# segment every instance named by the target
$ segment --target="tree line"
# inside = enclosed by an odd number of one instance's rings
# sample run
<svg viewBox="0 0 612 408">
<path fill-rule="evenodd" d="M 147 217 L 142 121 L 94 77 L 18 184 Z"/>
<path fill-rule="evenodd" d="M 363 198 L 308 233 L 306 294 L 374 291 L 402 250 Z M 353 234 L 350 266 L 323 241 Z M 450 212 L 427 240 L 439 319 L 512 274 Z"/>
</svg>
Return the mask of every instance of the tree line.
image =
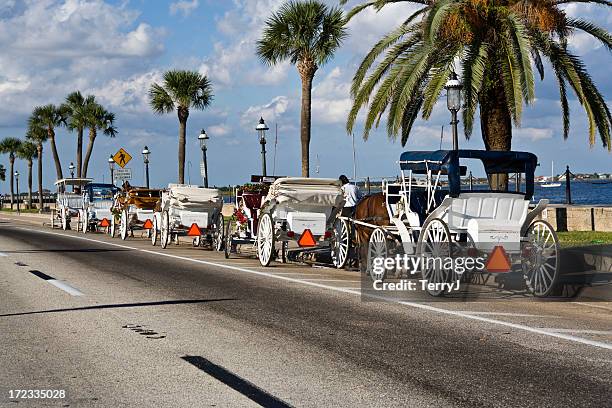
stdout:
<svg viewBox="0 0 612 408">
<path fill-rule="evenodd" d="M 35 107 L 27 122 L 27 130 L 24 139 L 13 137 L 6 137 L 0 141 L 0 153 L 7 154 L 9 159 L 10 205 L 12 210 L 14 203 L 14 165 L 17 158 L 27 161 L 28 171 L 28 205 L 31 209 L 33 204 L 32 195 L 32 177 L 33 161 L 37 159 L 38 201 L 39 212 L 43 210 L 43 147 L 45 143 L 49 144 L 55 166 L 57 180 L 64 178 L 63 166 L 56 146 L 56 131 L 62 127 L 76 134 L 76 177 L 86 179 L 95 141 L 99 132 L 110 137 L 115 137 L 118 133 L 115 123 L 115 114 L 109 111 L 97 101 L 94 95 L 83 95 L 79 90 L 69 94 L 61 105 L 49 104 Z M 84 130 L 88 130 L 88 139 L 87 148 L 83 157 Z"/>
</svg>

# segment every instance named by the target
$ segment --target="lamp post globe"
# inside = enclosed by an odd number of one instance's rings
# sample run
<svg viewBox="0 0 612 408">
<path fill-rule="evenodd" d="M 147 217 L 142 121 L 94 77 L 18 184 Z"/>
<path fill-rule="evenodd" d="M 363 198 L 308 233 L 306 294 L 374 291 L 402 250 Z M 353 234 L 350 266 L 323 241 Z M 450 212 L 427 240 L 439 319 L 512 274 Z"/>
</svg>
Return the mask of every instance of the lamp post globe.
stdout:
<svg viewBox="0 0 612 408">
<path fill-rule="evenodd" d="M 202 151 L 202 172 L 201 170 L 203 181 L 204 187 L 208 189 L 208 183 L 207 160 L 207 141 L 211 138 L 207 134 L 203 128 L 198 137 L 199 144 Z"/>
<path fill-rule="evenodd" d="M 457 124 L 458 126 L 457 113 L 461 107 L 461 95 L 462 85 L 458 78 L 456 73 L 452 72 L 448 81 L 445 86 L 447 93 L 447 107 L 451 113 L 452 119 L 450 124 L 452 125 L 453 150 L 458 150 L 458 135 Z"/>
<path fill-rule="evenodd" d="M 265 148 L 266 142 L 265 132 L 269 129 L 265 123 L 263 117 L 261 117 L 255 129 L 258 133 L 259 141 L 261 145 L 262 165 L 262 175 L 266 177 L 266 152 Z"/>
</svg>

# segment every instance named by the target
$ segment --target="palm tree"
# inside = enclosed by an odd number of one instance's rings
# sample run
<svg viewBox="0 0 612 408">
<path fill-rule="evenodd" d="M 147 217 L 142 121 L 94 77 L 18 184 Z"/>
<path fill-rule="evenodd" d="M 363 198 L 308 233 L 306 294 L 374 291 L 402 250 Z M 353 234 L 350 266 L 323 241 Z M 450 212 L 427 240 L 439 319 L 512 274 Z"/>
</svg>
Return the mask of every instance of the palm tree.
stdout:
<svg viewBox="0 0 612 408">
<path fill-rule="evenodd" d="M 11 210 L 13 209 L 14 201 L 14 165 L 16 154 L 19 150 L 20 146 L 22 142 L 20 139 L 12 137 L 8 137 L 3 139 L 0 143 L 0 153 L 9 154 L 10 172 L 10 191 L 11 197 L 10 201 L 11 205 Z"/>
<path fill-rule="evenodd" d="M 1 164 L 0 165 L 0 181 L 5 181 L 6 177 L 6 171 L 5 167 Z"/>
<path fill-rule="evenodd" d="M 80 91 L 76 91 L 69 94 L 66 98 L 65 102 L 61 107 L 62 111 L 66 113 L 68 119 L 67 123 L 69 131 L 77 131 L 77 151 L 76 155 L 77 171 L 77 177 L 82 177 L 83 156 L 83 134 L 84 130 L 87 126 L 88 112 L 89 107 L 95 104 L 95 98 L 93 95 L 83 96 Z"/>
<path fill-rule="evenodd" d="M 462 113 L 466 138 L 472 134 L 475 111 L 479 106 L 481 131 L 486 150 L 511 150 L 512 125 L 519 126 L 524 103 L 528 105 L 535 100 L 534 71 L 543 79 L 544 75 L 543 59 L 548 60 L 559 86 L 565 139 L 569 133 L 569 108 L 566 91 L 568 83 L 587 113 L 589 125 L 589 144 L 594 145 L 597 131 L 604 146 L 611 149 L 610 130 L 612 118 L 605 100 L 593 82 L 582 61 L 567 49 L 567 39 L 573 32 L 582 31 L 602 42 L 609 51 L 612 47 L 612 38 L 607 31 L 586 20 L 568 17 L 561 7 L 574 3 L 590 3 L 611 6 L 608 0 L 404 0 L 422 7 L 404 19 L 403 23 L 380 40 L 365 57 L 354 76 L 351 90 L 354 102 L 347 121 L 347 131 L 352 132 L 359 110 L 367 109 L 364 131 L 364 139 L 387 111 L 387 132 L 392 139 L 401 134 L 402 145 L 405 145 L 412 126 L 420 111 L 427 120 L 450 75 L 461 68 L 465 103 Z M 397 3 L 403 0 L 373 0 L 356 7 L 349 14 L 349 18 L 370 6 L 379 10 L 388 4 Z M 507 178 L 499 178 L 491 182 L 493 188 L 504 189 L 507 185 Z"/>
<path fill-rule="evenodd" d="M 115 114 L 104 109 L 104 107 L 97 103 L 94 103 L 87 107 L 86 120 L 87 126 L 89 129 L 89 141 L 83 165 L 82 177 L 87 177 L 88 167 L 97 133 L 99 130 L 109 137 L 115 137 L 117 133 L 117 128 L 114 126 Z"/>
<path fill-rule="evenodd" d="M 37 155 L 37 167 L 38 189 L 39 212 L 42 212 L 44 207 L 43 196 L 43 144 L 47 141 L 49 134 L 44 128 L 30 125 L 28 131 L 26 138 L 32 142 L 36 145 Z"/>
<path fill-rule="evenodd" d="M 164 114 L 173 112 L 176 108 L 179 124 L 178 168 L 179 176 L 179 183 L 184 184 L 185 151 L 186 135 L 186 126 L 189 115 L 190 108 L 202 110 L 209 106 L 213 99 L 212 86 L 210 82 L 206 76 L 194 71 L 172 70 L 164 73 L 164 80 L 162 85 L 155 83 L 150 87 L 149 94 L 150 104 L 153 111 L 157 114 Z"/>
<path fill-rule="evenodd" d="M 311 136 L 311 99 L 312 83 L 317 69 L 331 58 L 347 34 L 343 12 L 338 8 L 330 8 L 320 1 L 310 0 L 306 1 L 290 1 L 286 3 L 266 21 L 266 25 L 262 37 L 257 43 L 257 54 L 264 63 L 274 65 L 286 60 L 296 65 L 302 81 L 301 126 L 300 134 L 302 154 L 302 176 L 309 177 L 309 148 Z"/>
<path fill-rule="evenodd" d="M 50 140 L 51 149 L 56 169 L 56 175 L 58 180 L 63 178 L 62 166 L 57 149 L 55 138 L 55 129 L 60 126 L 66 125 L 66 114 L 65 107 L 58 107 L 52 104 L 35 107 L 29 119 L 28 123 L 29 129 L 34 127 L 46 130 L 47 135 L 46 139 Z"/>
<path fill-rule="evenodd" d="M 17 152 L 17 156 L 21 159 L 26 161 L 28 166 L 28 208 L 31 209 L 32 207 L 32 176 L 33 160 L 38 158 L 37 147 L 34 143 L 27 141 L 21 143 L 19 150 Z"/>
</svg>

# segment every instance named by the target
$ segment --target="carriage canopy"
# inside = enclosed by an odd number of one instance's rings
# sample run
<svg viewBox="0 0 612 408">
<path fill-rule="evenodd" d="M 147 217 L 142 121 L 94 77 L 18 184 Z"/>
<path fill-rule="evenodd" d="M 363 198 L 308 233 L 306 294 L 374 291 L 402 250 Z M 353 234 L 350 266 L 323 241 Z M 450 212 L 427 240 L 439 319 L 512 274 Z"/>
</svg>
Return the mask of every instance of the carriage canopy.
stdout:
<svg viewBox="0 0 612 408">
<path fill-rule="evenodd" d="M 528 152 L 508 151 L 462 150 L 439 150 L 435 151 L 408 151 L 401 154 L 400 159 L 400 169 L 405 170 L 411 170 L 417 174 L 426 174 L 427 170 L 447 174 L 449 179 L 449 188 L 451 196 L 457 196 L 460 191 L 460 177 L 465 174 L 465 166 L 460 166 L 460 159 L 476 159 L 482 162 L 487 175 L 517 173 L 525 174 L 526 190 L 525 195 L 528 200 L 533 196 L 534 182 L 534 174 L 537 163 L 537 157 L 533 154 Z"/>
</svg>

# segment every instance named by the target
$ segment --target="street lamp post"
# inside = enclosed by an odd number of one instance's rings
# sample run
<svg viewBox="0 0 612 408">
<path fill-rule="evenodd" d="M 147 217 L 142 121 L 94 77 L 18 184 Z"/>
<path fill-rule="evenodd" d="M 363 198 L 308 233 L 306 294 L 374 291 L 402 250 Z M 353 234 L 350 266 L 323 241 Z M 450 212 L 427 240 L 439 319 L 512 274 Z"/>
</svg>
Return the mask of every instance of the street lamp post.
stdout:
<svg viewBox="0 0 612 408">
<path fill-rule="evenodd" d="M 70 162 L 69 169 L 71 176 L 72 180 L 74 177 L 74 173 L 75 167 L 73 163 L 74 162 Z M 75 190 L 75 186 L 73 184 L 72 188 L 72 192 L 76 191 Z"/>
<path fill-rule="evenodd" d="M 17 198 L 17 213 L 20 214 L 20 201 L 19 182 L 19 175 L 20 175 L 18 171 L 15 171 L 14 174 L 16 182 Z"/>
<path fill-rule="evenodd" d="M 198 138 L 202 152 L 203 170 L 202 174 L 204 186 L 206 188 L 208 188 L 208 183 L 207 160 L 207 140 L 209 140 L 209 136 L 206 133 L 204 129 L 202 129 L 200 134 Z"/>
<path fill-rule="evenodd" d="M 151 152 L 150 151 L 147 146 L 145 146 L 142 152 L 142 153 L 144 160 L 145 167 L 146 183 L 146 188 L 148 189 L 150 188 L 149 177 L 149 156 Z"/>
<path fill-rule="evenodd" d="M 256 127 L 259 137 L 259 141 L 261 145 L 262 165 L 262 175 L 265 176 L 267 175 L 266 170 L 266 152 L 265 147 L 266 143 L 265 132 L 269 129 L 265 123 L 263 118 L 261 117 L 257 126 Z"/>
<path fill-rule="evenodd" d="M 461 95 L 462 85 L 459 81 L 457 76 L 455 72 L 452 72 L 449 80 L 445 86 L 445 88 L 447 91 L 447 107 L 451 113 L 452 119 L 450 123 L 452 127 L 453 150 L 458 150 L 458 132 L 457 127 L 458 123 L 457 114 L 461 106 Z"/>
<path fill-rule="evenodd" d="M 109 168 L 110 169 L 111 183 L 112 184 L 114 185 L 114 176 L 115 162 L 112 155 L 111 155 L 108 160 Z"/>
</svg>

